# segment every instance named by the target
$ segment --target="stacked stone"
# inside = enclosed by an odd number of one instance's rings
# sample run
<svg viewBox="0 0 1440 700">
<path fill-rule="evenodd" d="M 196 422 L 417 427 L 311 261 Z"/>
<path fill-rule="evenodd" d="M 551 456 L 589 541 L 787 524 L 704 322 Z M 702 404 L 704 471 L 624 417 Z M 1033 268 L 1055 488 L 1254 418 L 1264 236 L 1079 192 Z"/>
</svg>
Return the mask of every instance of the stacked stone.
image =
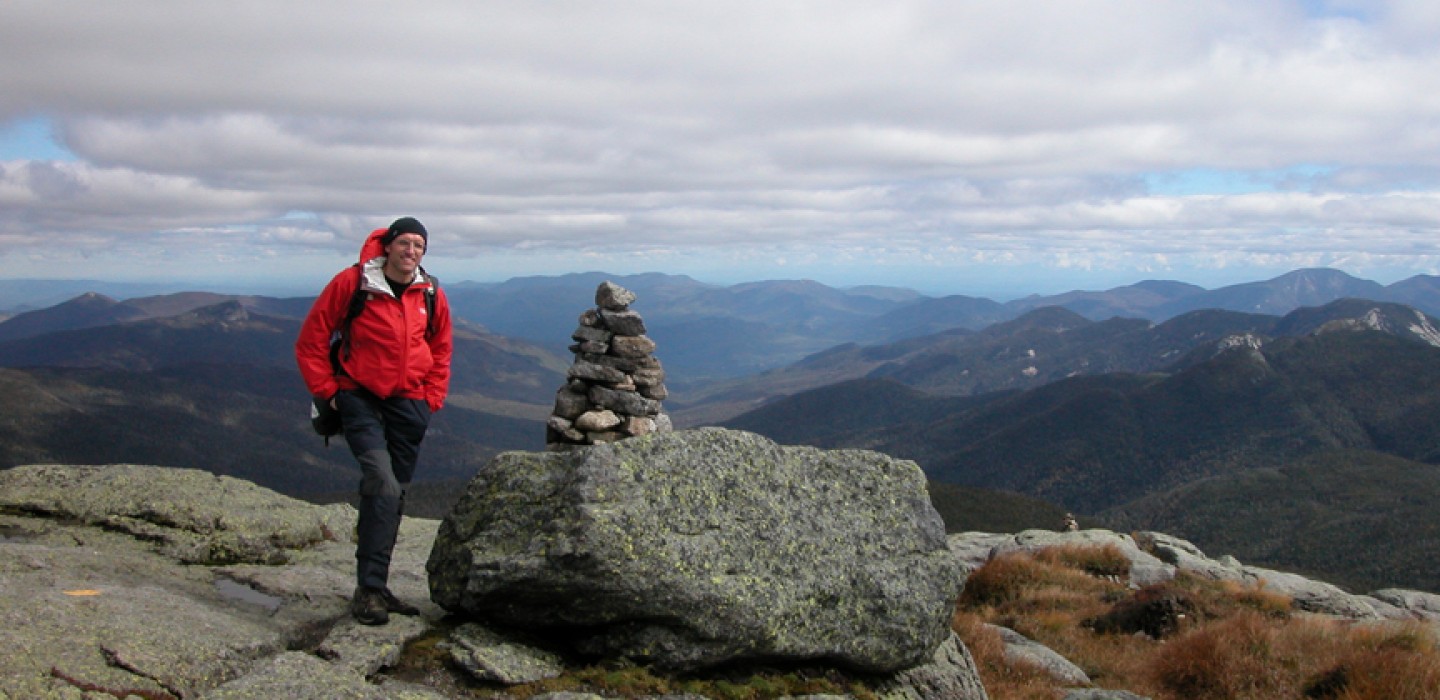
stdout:
<svg viewBox="0 0 1440 700">
<path fill-rule="evenodd" d="M 571 337 L 577 342 L 569 348 L 575 355 L 566 384 L 558 390 L 554 408 L 547 422 L 547 449 L 565 449 L 570 446 L 603 443 L 672 429 L 669 417 L 662 412 L 661 402 L 669 395 L 664 383 L 665 375 L 660 361 L 652 355 L 657 345 L 647 336 L 643 318 L 628 307 L 637 298 L 633 292 L 607 281 L 597 288 L 595 299 L 596 307 L 581 314 L 578 327 Z"/>
</svg>

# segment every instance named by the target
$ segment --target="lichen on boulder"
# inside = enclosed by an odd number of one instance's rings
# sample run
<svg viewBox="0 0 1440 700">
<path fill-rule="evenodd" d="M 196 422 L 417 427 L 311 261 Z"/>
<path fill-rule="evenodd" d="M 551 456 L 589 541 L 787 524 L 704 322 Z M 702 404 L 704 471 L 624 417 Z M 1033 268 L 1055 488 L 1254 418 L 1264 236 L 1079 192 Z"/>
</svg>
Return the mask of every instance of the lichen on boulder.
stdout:
<svg viewBox="0 0 1440 700">
<path fill-rule="evenodd" d="M 481 470 L 441 526 L 427 565 L 433 601 L 451 611 L 520 626 L 563 631 L 582 653 L 647 660 L 665 668 L 693 668 L 745 660 L 827 660 L 864 671 L 891 672 L 928 662 L 949 633 L 948 625 L 961 580 L 957 563 L 947 549 L 943 523 L 929 501 L 923 474 L 914 463 L 867 451 L 781 446 L 752 433 L 711 428 L 658 434 L 566 452 L 502 453 Z"/>
</svg>

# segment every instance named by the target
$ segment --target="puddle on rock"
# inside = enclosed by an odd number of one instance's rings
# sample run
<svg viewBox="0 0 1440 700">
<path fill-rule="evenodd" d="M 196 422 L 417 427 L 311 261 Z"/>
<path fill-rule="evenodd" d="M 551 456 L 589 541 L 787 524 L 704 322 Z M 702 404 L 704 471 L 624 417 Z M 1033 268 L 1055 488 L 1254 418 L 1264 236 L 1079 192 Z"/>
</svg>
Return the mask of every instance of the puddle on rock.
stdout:
<svg viewBox="0 0 1440 700">
<path fill-rule="evenodd" d="M 283 598 L 262 592 L 250 586 L 222 576 L 215 579 L 214 584 L 218 592 L 225 598 L 259 606 L 263 608 L 269 613 L 274 614 L 283 603 Z"/>
<path fill-rule="evenodd" d="M 19 543 L 29 541 L 35 537 L 34 533 L 29 532 L 16 528 L 0 526 L 0 543 Z"/>
</svg>

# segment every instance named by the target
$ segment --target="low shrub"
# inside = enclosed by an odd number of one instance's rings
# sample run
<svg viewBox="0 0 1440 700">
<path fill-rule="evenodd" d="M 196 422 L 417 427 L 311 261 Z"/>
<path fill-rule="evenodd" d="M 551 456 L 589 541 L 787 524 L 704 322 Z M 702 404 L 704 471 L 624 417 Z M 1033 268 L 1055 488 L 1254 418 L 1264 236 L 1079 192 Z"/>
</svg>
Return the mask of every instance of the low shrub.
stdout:
<svg viewBox="0 0 1440 700">
<path fill-rule="evenodd" d="M 1049 547 L 1039 550 L 1034 557 L 1043 562 L 1057 564 L 1082 571 L 1092 576 L 1103 577 L 1129 577 L 1131 562 L 1116 545 L 1107 544 L 1102 546 L 1064 545 Z"/>
<path fill-rule="evenodd" d="M 1348 634 L 1349 644 L 1338 650 L 1338 657 L 1331 665 L 1308 680 L 1303 689 L 1305 698 L 1344 700 L 1422 700 L 1440 698 L 1440 651 L 1437 647 L 1435 633 L 1419 623 L 1353 627 Z"/>
<path fill-rule="evenodd" d="M 1416 700 L 1440 698 L 1440 652 L 1431 633 L 1417 625 L 1388 622 L 1365 626 L 1323 618 L 1276 619 L 1248 610 L 1165 644 L 1150 668 L 1163 698 L 1205 697 L 1220 700 L 1255 700 L 1286 697 L 1327 698 L 1338 700 Z"/>
<path fill-rule="evenodd" d="M 1166 583 L 1146 587 L 1119 601 L 1104 614 L 1084 621 L 1083 625 L 1101 634 L 1129 634 L 1142 633 L 1154 639 L 1165 638 L 1193 625 L 1200 608 L 1189 592 Z"/>
<path fill-rule="evenodd" d="M 1263 580 L 1258 585 L 1246 585 L 1235 581 L 1213 582 L 1190 577 L 1189 586 L 1194 587 L 1209 586 L 1218 588 L 1210 598 L 1214 603 L 1215 609 L 1209 611 L 1213 617 L 1225 616 L 1239 609 L 1249 609 L 1269 617 L 1286 618 L 1291 615 L 1293 608 L 1293 600 L 1290 596 L 1267 589 Z"/>
<path fill-rule="evenodd" d="M 1278 645 L 1278 632 L 1273 621 L 1252 613 L 1242 613 L 1232 618 L 1218 621 L 1169 642 L 1156 652 L 1150 666 L 1151 680 L 1170 698 L 1206 698 L 1216 700 L 1267 700 L 1295 695 L 1284 691 L 1295 687 L 1297 679 L 1286 669 L 1294 669 L 1295 661 Z"/>
<path fill-rule="evenodd" d="M 967 605 L 1000 607 L 1038 598 L 1048 598 L 1059 601 L 1093 597 L 1106 587 L 1105 583 L 1082 571 L 1059 562 L 1047 562 L 1027 553 L 1019 552 L 997 556 L 972 573 L 966 581 L 960 602 Z"/>
</svg>

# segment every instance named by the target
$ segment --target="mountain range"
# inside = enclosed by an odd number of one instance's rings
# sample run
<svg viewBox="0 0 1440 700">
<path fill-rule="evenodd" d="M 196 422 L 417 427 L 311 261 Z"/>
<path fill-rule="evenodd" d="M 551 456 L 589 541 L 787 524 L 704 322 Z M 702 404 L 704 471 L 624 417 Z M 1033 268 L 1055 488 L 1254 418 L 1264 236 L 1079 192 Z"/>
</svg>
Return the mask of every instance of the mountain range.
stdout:
<svg viewBox="0 0 1440 700">
<path fill-rule="evenodd" d="M 1420 571 L 1411 546 L 1388 547 L 1387 558 L 1367 555 L 1358 539 L 1337 561 L 1312 559 L 1302 540 L 1320 516 L 1377 523 L 1367 532 L 1395 532 L 1382 504 L 1428 493 L 1414 484 L 1440 461 L 1434 394 L 1440 384 L 1437 322 L 1425 312 L 1440 307 L 1440 278 L 1421 276 L 1385 287 L 1332 270 L 1300 270 L 1271 280 L 1213 290 L 1165 281 L 1000 303 L 968 297 L 933 298 L 894 288 L 833 289 L 813 282 L 781 281 L 719 287 L 672 275 L 607 276 L 600 273 L 445 285 L 457 317 L 455 386 L 426 443 L 425 479 L 436 499 L 502 449 L 541 449 L 544 420 L 570 361 L 563 347 L 600 281 L 610 279 L 633 290 L 673 389 L 666 405 L 679 427 L 719 424 L 752 430 L 786 443 L 862 447 L 914 459 L 927 471 L 957 528 L 1047 527 L 1066 508 L 1093 522 L 1171 531 L 1213 551 L 1219 542 L 1239 556 L 1369 584 L 1395 572 L 1409 579 L 1381 581 L 1440 590 L 1440 576 Z M 244 478 L 293 495 L 343 494 L 354 489 L 354 465 L 342 444 L 327 448 L 308 429 L 308 403 L 293 360 L 292 342 L 312 298 L 186 293 L 117 299 L 90 292 L 0 321 L 0 466 L 37 462 L 127 462 L 203 468 Z M 1348 501 L 1334 493 L 1367 474 L 1410 475 L 1367 486 L 1366 497 Z M 1257 509 L 1233 505 L 1273 498 L 1276 483 L 1293 485 L 1294 507 Z M 1403 511 L 1423 527 L 1440 526 L 1424 511 Z M 1245 523 L 1272 535 L 1248 538 L 1238 534 Z M 1003 502 L 987 513 L 974 505 Z"/>
<path fill-rule="evenodd" d="M 42 333 L 0 343 L 0 429 L 0 467 L 33 462 L 99 463 L 130 462 L 199 468 L 252 480 L 291 494 L 327 493 L 354 486 L 353 462 L 341 442 L 327 448 L 308 428 L 308 400 L 292 355 L 300 319 L 267 315 L 253 309 L 300 315 L 309 307 L 290 300 L 232 299 L 170 315 L 163 314 L 215 299 L 203 295 L 151 298 L 122 303 L 88 294 L 47 311 L 20 315 L 0 327 L 47 318 L 60 326 L 102 318 L 138 319 Z M 563 382 L 566 363 L 549 352 L 514 339 L 495 336 L 462 321 L 456 326 L 453 389 L 446 410 L 437 414 L 426 441 L 428 474 L 433 478 L 464 478 L 498 450 L 535 448 L 543 443 L 543 420 L 549 409 L 548 395 Z"/>
<path fill-rule="evenodd" d="M 1152 280 L 1102 291 L 1079 291 L 1000 302 L 962 295 L 928 297 L 908 289 L 872 286 L 839 289 L 806 280 L 763 281 L 726 286 L 706 284 L 685 276 L 654 273 L 619 276 L 593 272 L 547 277 L 523 277 L 493 284 L 462 281 L 444 284 L 456 315 L 498 335 L 520 339 L 563 355 L 579 313 L 590 305 L 595 287 L 607 278 L 637 293 L 636 310 L 644 315 L 650 336 L 658 342 L 676 386 L 684 388 L 783 367 L 814 353 L 849 342 L 874 345 L 958 329 L 979 330 L 1044 307 L 1059 307 L 1098 322 L 1118 316 L 1160 322 L 1201 308 L 1274 316 L 1348 297 L 1402 303 L 1432 314 L 1440 314 L 1440 277 L 1421 275 L 1385 286 L 1332 269 L 1302 269 L 1272 279 L 1209 290 L 1181 282 Z M 284 317 L 301 317 L 313 297 L 275 298 L 194 293 L 144 296 L 117 301 L 92 293 L 59 305 L 26 311 L 16 282 L 0 282 L 0 310 L 15 314 L 0 325 L 0 342 L 42 333 L 166 315 L 232 299 L 257 312 Z M 34 282 L 35 287 L 53 295 L 56 285 Z"/>
<path fill-rule="evenodd" d="M 727 427 L 751 430 L 790 442 L 836 447 L 866 447 L 917 460 L 937 480 L 1027 493 L 1092 514 L 1156 491 L 1239 468 L 1279 465 L 1319 449 L 1346 448 L 1375 450 L 1417 461 L 1440 461 L 1440 431 L 1425 428 L 1440 421 L 1440 348 L 1383 333 L 1334 331 L 1316 335 L 1213 344 L 1163 371 L 1140 373 L 1120 372 L 1068 378 L 1025 391 L 994 392 L 968 397 L 938 397 L 884 378 L 857 380 L 795 395 L 726 422 Z"/>
<path fill-rule="evenodd" d="M 1421 275 L 1386 286 L 1332 269 L 1303 269 L 1269 280 L 1211 289 L 1174 281 L 1147 281 L 1103 291 L 1027 297 L 1005 303 L 962 295 L 927 297 L 906 289 L 875 287 L 836 289 L 811 281 L 767 281 L 719 287 L 681 276 L 654 274 L 608 277 L 602 273 L 520 278 L 496 285 L 451 286 L 449 293 L 456 313 L 499 334 L 516 337 L 559 351 L 569 342 L 566 334 L 598 283 L 608 278 L 638 293 L 635 309 L 644 315 L 649 333 L 664 351 L 663 359 L 681 389 L 780 368 L 841 344 L 877 345 L 944 332 L 977 331 L 1046 307 L 1058 307 L 1095 322 L 1118 317 L 1160 322 L 1201 309 L 1279 316 L 1301 307 L 1320 306 L 1346 297 L 1402 303 L 1432 314 L 1440 314 L 1440 277 Z"/>
<path fill-rule="evenodd" d="M 1404 516 L 1409 533 L 1440 533 L 1440 515 L 1400 506 L 1440 495 L 1440 487 L 1415 488 L 1415 482 L 1435 483 L 1440 456 L 1440 343 L 1433 318 L 1401 305 L 1347 300 L 1249 324 L 1259 329 L 1210 338 L 1184 353 L 1137 354 L 1143 362 L 1171 354 L 1166 366 L 1067 377 L 1032 388 L 943 397 L 883 376 L 857 379 L 795 394 L 725 422 L 728 427 L 757 431 L 781 442 L 873 449 L 917 461 L 932 480 L 1019 493 L 1047 500 L 1113 525 L 1163 529 L 1242 557 L 1279 562 L 1301 570 L 1335 572 L 1337 580 L 1369 583 L 1402 579 L 1428 590 L 1440 589 L 1440 574 L 1414 560 L 1436 542 L 1347 538 L 1351 545 L 1338 554 L 1331 539 L 1325 548 L 1302 546 L 1317 531 L 1298 525 L 1324 513 L 1340 524 L 1381 523 L 1364 531 L 1403 532 L 1389 516 Z M 1256 506 L 1277 501 L 1288 503 L 1288 511 Z M 1355 487 L 1347 505 L 1343 491 L 1345 482 Z M 1191 327 L 1197 320 L 1183 317 L 1174 320 Z"/>
</svg>

